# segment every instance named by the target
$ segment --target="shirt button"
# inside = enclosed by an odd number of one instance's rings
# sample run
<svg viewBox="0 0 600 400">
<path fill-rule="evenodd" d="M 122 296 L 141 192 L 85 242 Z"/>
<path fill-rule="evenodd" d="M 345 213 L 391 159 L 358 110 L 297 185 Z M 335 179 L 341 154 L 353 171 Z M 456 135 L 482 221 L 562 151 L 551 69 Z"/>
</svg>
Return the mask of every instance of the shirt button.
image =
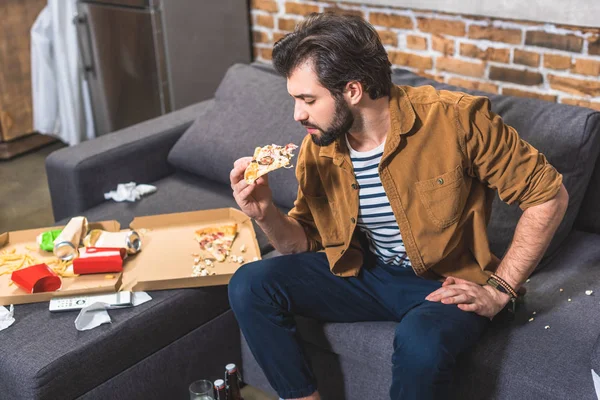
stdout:
<svg viewBox="0 0 600 400">
<path fill-rule="evenodd" d="M 352 186 L 353 189 L 356 190 L 357 190 L 359 186 L 355 183 L 353 183 Z"/>
<path fill-rule="evenodd" d="M 438 184 L 442 185 L 444 182 L 445 181 L 441 178 L 440 178 L 437 180 Z"/>
<path fill-rule="evenodd" d="M 351 217 L 351 222 L 354 224 L 356 221 L 354 217 Z"/>
</svg>

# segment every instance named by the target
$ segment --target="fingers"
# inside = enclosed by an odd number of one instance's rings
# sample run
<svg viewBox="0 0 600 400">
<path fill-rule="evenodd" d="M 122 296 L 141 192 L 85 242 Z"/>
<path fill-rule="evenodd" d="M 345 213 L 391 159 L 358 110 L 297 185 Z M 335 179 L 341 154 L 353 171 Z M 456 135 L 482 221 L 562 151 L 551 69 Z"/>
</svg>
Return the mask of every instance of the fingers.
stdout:
<svg viewBox="0 0 600 400">
<path fill-rule="evenodd" d="M 244 180 L 244 173 L 247 167 L 250 163 L 252 161 L 252 157 L 244 157 L 239 159 L 234 162 L 234 166 L 230 173 L 230 181 L 232 186 Z"/>
<path fill-rule="evenodd" d="M 425 299 L 431 301 L 439 301 L 446 297 L 452 296 L 460 292 L 464 292 L 470 295 L 474 295 L 474 287 L 469 284 L 449 284 L 442 287 L 429 294 Z"/>
</svg>

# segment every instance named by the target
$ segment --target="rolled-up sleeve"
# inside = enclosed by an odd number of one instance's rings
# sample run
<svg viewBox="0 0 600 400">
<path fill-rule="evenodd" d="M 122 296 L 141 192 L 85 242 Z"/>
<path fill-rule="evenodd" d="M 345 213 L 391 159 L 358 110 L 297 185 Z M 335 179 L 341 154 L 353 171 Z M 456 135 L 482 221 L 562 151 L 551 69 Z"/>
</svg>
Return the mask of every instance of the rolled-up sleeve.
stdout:
<svg viewBox="0 0 600 400">
<path fill-rule="evenodd" d="M 296 174 L 299 183 L 297 198 L 294 203 L 294 207 L 288 212 L 288 216 L 298 221 L 303 228 L 306 234 L 308 242 L 308 251 L 312 252 L 316 252 L 323 249 L 321 236 L 317 228 L 312 214 L 302 190 L 302 183 L 306 181 L 304 174 L 305 174 L 305 154 L 304 150 L 305 146 L 303 145 L 300 150 L 297 163 Z"/>
<path fill-rule="evenodd" d="M 464 139 L 463 145 L 469 164 L 469 173 L 473 176 L 497 191 L 500 199 L 508 204 L 518 203 L 522 210 L 544 203 L 554 198 L 559 191 L 562 183 L 562 175 L 549 163 L 544 155 L 531 145 L 519 137 L 515 129 L 505 124 L 501 117 L 492 112 L 489 99 L 483 97 L 465 96 L 457 104 L 457 114 L 459 129 L 463 129 Z"/>
</svg>

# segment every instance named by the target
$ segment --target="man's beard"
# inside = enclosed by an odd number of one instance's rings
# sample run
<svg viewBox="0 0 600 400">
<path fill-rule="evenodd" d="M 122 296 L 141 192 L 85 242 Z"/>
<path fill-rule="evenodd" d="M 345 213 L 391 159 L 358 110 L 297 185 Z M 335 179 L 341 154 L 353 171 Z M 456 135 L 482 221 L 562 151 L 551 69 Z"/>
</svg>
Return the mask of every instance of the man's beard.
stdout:
<svg viewBox="0 0 600 400">
<path fill-rule="evenodd" d="M 311 125 L 306 121 L 302 121 L 303 126 L 317 129 L 322 133 L 319 135 L 311 134 L 311 138 L 314 143 L 319 146 L 327 146 L 335 141 L 339 137 L 349 131 L 354 123 L 354 117 L 348 105 L 344 101 L 342 97 L 335 97 L 335 112 L 333 120 L 329 129 L 325 130 L 325 131 L 317 126 Z"/>
</svg>

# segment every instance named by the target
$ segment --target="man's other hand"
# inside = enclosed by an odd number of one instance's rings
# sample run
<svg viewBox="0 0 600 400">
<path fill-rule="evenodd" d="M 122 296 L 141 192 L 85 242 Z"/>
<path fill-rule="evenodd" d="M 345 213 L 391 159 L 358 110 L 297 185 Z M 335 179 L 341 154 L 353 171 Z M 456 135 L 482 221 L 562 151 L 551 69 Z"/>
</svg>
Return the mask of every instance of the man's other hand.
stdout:
<svg viewBox="0 0 600 400">
<path fill-rule="evenodd" d="M 452 277 L 447 277 L 441 287 L 428 295 L 425 299 L 429 301 L 434 301 L 446 304 L 456 304 L 458 308 L 464 311 L 473 312 L 477 314 L 491 319 L 503 309 L 510 300 L 510 296 L 488 285 L 483 286 L 463 279 Z"/>
</svg>

